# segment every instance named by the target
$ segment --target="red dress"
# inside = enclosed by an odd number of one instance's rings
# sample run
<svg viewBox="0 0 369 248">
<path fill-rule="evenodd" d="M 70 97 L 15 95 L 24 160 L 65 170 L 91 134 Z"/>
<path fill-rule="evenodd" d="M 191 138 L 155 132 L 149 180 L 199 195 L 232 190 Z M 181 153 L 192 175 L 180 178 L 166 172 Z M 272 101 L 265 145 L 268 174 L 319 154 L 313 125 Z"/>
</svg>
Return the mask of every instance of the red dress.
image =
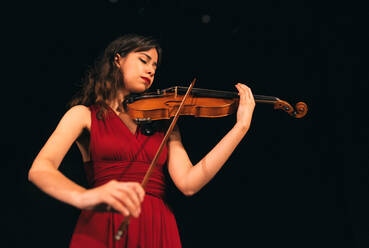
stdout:
<svg viewBox="0 0 369 248">
<path fill-rule="evenodd" d="M 167 159 L 167 146 L 162 152 L 155 169 L 145 189 L 146 195 L 141 207 L 141 215 L 137 218 L 131 217 L 127 232 L 118 242 L 114 239 L 117 229 L 125 217 L 121 214 L 110 212 L 99 212 L 83 210 L 79 218 L 70 243 L 70 248 L 84 247 L 93 248 L 113 248 L 127 247 L 132 248 L 140 247 L 149 248 L 181 247 L 179 235 L 174 215 L 163 200 L 165 185 L 163 170 Z M 134 135 L 111 108 L 103 120 L 98 120 L 96 116 L 97 106 L 90 106 L 91 114 L 91 125 L 90 142 L 91 162 L 84 165 L 89 183 L 94 187 L 102 185 L 113 179 L 121 181 L 132 181 L 141 182 L 164 136 L 162 132 L 157 132 L 150 136 L 145 136 L 137 130 Z"/>
</svg>

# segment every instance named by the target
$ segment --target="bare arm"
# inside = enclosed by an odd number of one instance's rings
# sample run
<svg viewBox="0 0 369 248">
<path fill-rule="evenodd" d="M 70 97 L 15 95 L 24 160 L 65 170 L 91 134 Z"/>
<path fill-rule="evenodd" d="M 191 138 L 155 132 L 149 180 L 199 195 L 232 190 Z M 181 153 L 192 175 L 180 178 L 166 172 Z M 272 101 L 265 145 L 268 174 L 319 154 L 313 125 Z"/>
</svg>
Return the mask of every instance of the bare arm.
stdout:
<svg viewBox="0 0 369 248">
<path fill-rule="evenodd" d="M 238 84 L 236 86 L 239 91 L 240 97 L 240 102 L 237 114 L 237 122 L 235 125 L 220 141 L 209 153 L 194 166 L 192 164 L 182 144 L 180 134 L 177 128 L 172 134 L 168 143 L 169 150 L 168 167 L 171 177 L 178 188 L 186 195 L 191 195 L 197 192 L 210 181 L 221 168 L 248 131 L 250 124 L 255 104 L 251 90 L 245 85 Z"/>
<path fill-rule="evenodd" d="M 35 159 L 29 172 L 29 180 L 41 189 L 41 190 L 57 199 L 77 207 L 81 207 L 77 196 L 86 189 L 76 184 L 63 175 L 58 169 L 59 165 L 72 144 L 86 127 L 89 119 L 89 110 L 83 106 L 77 106 L 70 109 L 63 117 L 55 130 L 41 150 Z"/>
<path fill-rule="evenodd" d="M 140 206 L 144 196 L 144 192 L 141 186 L 137 183 L 128 183 L 112 181 L 102 186 L 88 190 L 75 183 L 62 174 L 58 169 L 61 162 L 67 152 L 73 143 L 79 136 L 85 128 L 89 128 L 91 121 L 90 110 L 84 106 L 75 106 L 68 111 L 62 118 L 57 127 L 35 159 L 29 172 L 29 180 L 46 193 L 59 200 L 81 209 L 94 209 L 103 204 L 111 206 L 116 210 L 125 215 L 139 216 Z"/>
</svg>

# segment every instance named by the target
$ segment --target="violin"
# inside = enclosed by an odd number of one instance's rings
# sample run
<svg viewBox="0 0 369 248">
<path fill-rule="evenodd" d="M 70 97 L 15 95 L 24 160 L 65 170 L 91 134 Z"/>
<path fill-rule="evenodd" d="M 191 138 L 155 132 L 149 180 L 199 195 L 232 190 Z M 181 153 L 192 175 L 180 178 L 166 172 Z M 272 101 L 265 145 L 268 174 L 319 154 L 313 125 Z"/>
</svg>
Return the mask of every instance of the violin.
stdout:
<svg viewBox="0 0 369 248">
<path fill-rule="evenodd" d="M 197 117 L 221 117 L 229 115 L 235 112 L 238 106 L 239 100 L 238 93 L 210 90 L 205 89 L 193 88 L 196 79 L 194 79 L 189 87 L 183 87 L 177 86 L 140 95 L 132 96 L 127 97 L 123 104 L 128 114 L 137 122 L 150 122 L 155 120 L 168 119 L 173 118 L 169 127 L 141 183 L 143 189 L 146 186 L 164 146 L 168 139 L 180 115 L 191 115 Z M 281 109 L 296 118 L 301 118 L 307 114 L 307 105 L 302 102 L 296 103 L 296 111 L 290 104 L 275 97 L 268 96 L 254 95 L 255 102 L 270 103 L 274 104 L 274 109 Z M 127 216 L 120 225 L 114 239 L 119 240 L 126 233 L 131 218 Z"/>
<path fill-rule="evenodd" d="M 124 104 L 126 112 L 138 123 L 142 124 L 157 120 L 168 119 L 173 117 L 182 101 L 184 96 L 189 87 L 174 86 L 169 88 L 148 92 L 138 95 L 131 95 L 126 98 Z M 184 106 L 179 115 L 190 115 L 196 117 L 204 117 L 211 118 L 222 117 L 233 114 L 237 109 L 239 102 L 238 92 L 232 92 L 212 90 L 207 89 L 193 88 L 184 103 Z M 305 116 L 308 110 L 307 105 L 303 102 L 298 102 L 294 108 L 287 102 L 273 96 L 253 95 L 256 103 L 264 103 L 273 104 L 275 109 L 280 109 L 286 112 L 291 116 L 297 118 L 301 118 Z"/>
</svg>

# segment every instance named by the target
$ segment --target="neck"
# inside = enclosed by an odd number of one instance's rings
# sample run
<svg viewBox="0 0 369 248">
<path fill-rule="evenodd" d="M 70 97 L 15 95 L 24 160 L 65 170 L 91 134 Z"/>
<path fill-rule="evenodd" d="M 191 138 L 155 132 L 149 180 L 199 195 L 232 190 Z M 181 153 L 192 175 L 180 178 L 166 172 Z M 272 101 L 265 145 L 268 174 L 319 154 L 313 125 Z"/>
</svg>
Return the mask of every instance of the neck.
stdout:
<svg viewBox="0 0 369 248">
<path fill-rule="evenodd" d="M 108 103 L 109 105 L 114 111 L 119 112 L 124 112 L 123 103 L 123 102 L 125 98 L 128 94 L 122 91 L 121 91 L 117 93 L 117 97 L 113 100 Z"/>
</svg>

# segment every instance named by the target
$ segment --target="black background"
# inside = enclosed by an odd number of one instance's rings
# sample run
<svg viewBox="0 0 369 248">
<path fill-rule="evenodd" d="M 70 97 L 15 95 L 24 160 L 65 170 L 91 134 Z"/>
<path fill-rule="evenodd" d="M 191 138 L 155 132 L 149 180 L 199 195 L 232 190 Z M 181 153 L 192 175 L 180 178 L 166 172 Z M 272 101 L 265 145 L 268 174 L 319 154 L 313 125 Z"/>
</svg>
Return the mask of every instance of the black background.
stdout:
<svg viewBox="0 0 369 248">
<path fill-rule="evenodd" d="M 365 5 L 359 2 L 319 1 L 228 1 L 222 2 L 185 0 L 165 1 L 120 1 L 116 2 L 104 1 L 80 1 L 16 2 L 2 9 L 3 42 L 3 74 L 2 93 L 3 105 L 1 149 L 5 160 L 2 188 L 5 210 L 2 214 L 6 247 L 67 247 L 78 215 L 79 211 L 44 194 L 27 180 L 27 174 L 33 160 L 67 109 L 67 103 L 75 92 L 85 71 L 110 41 L 122 34 L 133 32 L 158 37 L 164 50 L 162 63 L 153 88 L 165 88 L 175 85 L 188 86 L 194 77 L 199 78 L 195 87 L 220 90 L 235 91 L 234 84 L 241 81 L 246 84 L 257 94 L 276 96 L 293 104 L 301 100 L 308 104 L 309 112 L 303 119 L 294 119 L 281 111 L 274 111 L 270 105 L 256 104 L 251 129 L 216 177 L 196 195 L 189 198 L 181 195 L 173 186 L 169 188 L 170 201 L 177 219 L 183 247 L 272 247 L 369 247 L 368 127 L 366 102 L 368 87 L 368 13 Z M 199 161 L 227 132 L 235 122 L 235 115 L 223 118 L 209 119 L 181 118 L 179 122 L 185 146 L 193 163 Z M 76 146 L 72 146 L 60 168 L 67 176 L 83 185 L 84 181 L 81 159 Z"/>
</svg>

